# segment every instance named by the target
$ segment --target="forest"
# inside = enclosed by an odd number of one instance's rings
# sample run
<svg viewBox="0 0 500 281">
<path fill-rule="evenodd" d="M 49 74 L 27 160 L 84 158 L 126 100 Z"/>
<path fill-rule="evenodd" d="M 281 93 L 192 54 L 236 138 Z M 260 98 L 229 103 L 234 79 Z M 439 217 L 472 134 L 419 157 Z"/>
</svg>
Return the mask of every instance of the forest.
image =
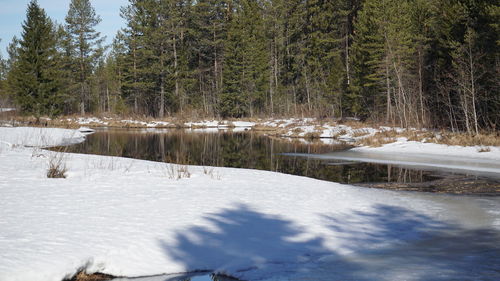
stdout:
<svg viewBox="0 0 500 281">
<path fill-rule="evenodd" d="M 101 19 L 88 0 L 72 0 L 64 23 L 54 23 L 35 0 L 28 4 L 21 36 L 10 41 L 6 58 L 0 58 L 0 103 L 15 105 L 24 115 L 51 116 L 75 114 L 117 114 L 155 117 L 188 116 L 225 118 L 290 116 L 328 118 L 354 118 L 404 127 L 439 128 L 478 134 L 483 131 L 496 131 L 500 120 L 500 38 L 500 4 L 495 0 L 132 0 L 120 10 L 126 23 L 109 45 L 97 30 Z"/>
</svg>

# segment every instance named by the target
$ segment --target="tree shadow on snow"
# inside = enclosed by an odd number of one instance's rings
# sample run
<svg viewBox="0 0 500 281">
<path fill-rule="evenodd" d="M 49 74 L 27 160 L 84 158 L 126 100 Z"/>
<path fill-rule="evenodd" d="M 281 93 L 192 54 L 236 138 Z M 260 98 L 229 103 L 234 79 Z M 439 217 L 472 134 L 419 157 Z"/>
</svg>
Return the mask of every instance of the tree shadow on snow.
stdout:
<svg viewBox="0 0 500 281">
<path fill-rule="evenodd" d="M 349 214 L 335 214 L 321 215 L 328 232 L 319 237 L 312 237 L 291 221 L 282 218 L 261 213 L 246 205 L 239 205 L 204 217 L 207 222 L 202 226 L 194 226 L 177 233 L 175 243 L 160 242 L 167 256 L 183 264 L 189 269 L 232 273 L 237 277 L 260 279 L 264 277 L 277 277 L 273 280 L 310 280 L 448 280 L 452 279 L 465 280 L 492 280 L 500 278 L 500 236 L 498 231 L 487 229 L 477 229 L 469 230 L 433 219 L 427 216 L 404 208 L 385 205 L 378 205 L 369 212 L 359 211 Z M 327 246 L 325 238 L 337 240 L 340 246 L 337 250 Z"/>
<path fill-rule="evenodd" d="M 334 261 L 329 265 L 336 266 L 337 270 L 329 271 L 336 276 L 333 280 L 500 280 L 500 234 L 498 230 L 492 229 L 467 229 L 455 224 L 443 222 L 405 208 L 386 205 L 377 205 L 373 211 L 357 211 L 351 214 L 342 216 L 329 215 L 323 217 L 326 224 L 353 254 L 346 256 L 340 265 Z M 351 270 L 344 271 L 354 265 Z"/>
</svg>

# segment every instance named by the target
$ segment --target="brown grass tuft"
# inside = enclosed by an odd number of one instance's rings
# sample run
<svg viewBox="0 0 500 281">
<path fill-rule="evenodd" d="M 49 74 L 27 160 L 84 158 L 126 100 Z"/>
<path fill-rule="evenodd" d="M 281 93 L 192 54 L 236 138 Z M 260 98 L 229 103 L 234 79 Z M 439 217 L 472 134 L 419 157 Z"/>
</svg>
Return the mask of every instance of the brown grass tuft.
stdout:
<svg viewBox="0 0 500 281">
<path fill-rule="evenodd" d="M 387 131 L 382 131 L 377 133 L 372 136 L 361 139 L 356 142 L 356 145 L 368 146 L 373 147 L 379 147 L 385 144 L 392 143 L 396 141 L 396 136 L 397 138 L 398 134 L 395 130 L 385 130 Z"/>
<path fill-rule="evenodd" d="M 369 134 L 369 131 L 365 129 L 357 129 L 353 131 L 352 136 L 355 138 L 365 136 Z"/>
<path fill-rule="evenodd" d="M 498 132 L 494 133 L 487 133 L 475 135 L 471 135 L 463 133 L 441 133 L 441 137 L 430 140 L 432 142 L 443 144 L 451 145 L 468 146 L 500 146 L 500 137 Z"/>
<path fill-rule="evenodd" d="M 490 147 L 482 147 L 478 149 L 478 152 L 482 153 L 485 152 L 489 152 L 491 151 Z"/>
<path fill-rule="evenodd" d="M 79 272 L 79 273 L 74 276 L 70 279 L 66 279 L 63 281 L 104 281 L 111 280 L 115 277 L 110 275 L 99 273 L 88 274 L 82 271 Z"/>
<path fill-rule="evenodd" d="M 49 161 L 49 166 L 47 172 L 47 178 L 66 178 L 66 175 L 67 169 L 63 160 L 64 154 L 62 153 L 55 153 L 50 156 Z"/>
</svg>

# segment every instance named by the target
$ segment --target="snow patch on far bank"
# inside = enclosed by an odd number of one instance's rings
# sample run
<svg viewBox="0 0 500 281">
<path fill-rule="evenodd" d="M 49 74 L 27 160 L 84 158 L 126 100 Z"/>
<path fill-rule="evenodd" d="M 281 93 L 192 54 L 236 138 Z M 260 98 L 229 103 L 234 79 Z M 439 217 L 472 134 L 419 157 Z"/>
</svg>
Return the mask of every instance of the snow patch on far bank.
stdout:
<svg viewBox="0 0 500 281">
<path fill-rule="evenodd" d="M 396 142 L 387 144 L 380 147 L 360 147 L 352 149 L 353 151 L 366 152 L 372 152 L 390 154 L 390 153 L 399 154 L 405 154 L 409 155 L 416 154 L 433 155 L 437 156 L 441 155 L 467 158 L 476 159 L 487 159 L 500 161 L 500 147 L 492 146 L 488 146 L 489 151 L 480 152 L 483 146 L 470 146 L 466 147 L 462 146 L 453 146 L 442 144 L 426 143 L 415 141 L 409 141 L 405 138 L 398 138 Z"/>
<path fill-rule="evenodd" d="M 7 112 L 16 111 L 16 109 L 14 108 L 0 108 L 0 113 L 3 112 Z"/>
</svg>

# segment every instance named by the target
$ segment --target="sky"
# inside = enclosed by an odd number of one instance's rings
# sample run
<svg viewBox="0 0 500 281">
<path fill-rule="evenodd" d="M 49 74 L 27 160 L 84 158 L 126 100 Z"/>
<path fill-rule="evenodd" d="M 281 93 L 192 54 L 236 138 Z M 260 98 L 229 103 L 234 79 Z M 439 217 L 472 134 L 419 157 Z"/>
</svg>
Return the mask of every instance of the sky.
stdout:
<svg viewBox="0 0 500 281">
<path fill-rule="evenodd" d="M 22 29 L 22 23 L 26 18 L 26 9 L 30 0 L 0 0 L 0 52 L 4 59 L 7 55 L 6 49 L 13 36 L 20 37 Z M 107 36 L 107 43 L 111 43 L 113 38 L 118 30 L 125 25 L 124 20 L 119 16 L 120 7 L 125 5 L 129 2 L 126 0 L 90 0 L 97 14 L 101 16 L 102 22 L 96 28 L 103 36 Z M 59 23 L 63 23 L 69 7 L 70 0 L 38 0 L 39 5 L 44 8 L 48 16 Z"/>
</svg>

